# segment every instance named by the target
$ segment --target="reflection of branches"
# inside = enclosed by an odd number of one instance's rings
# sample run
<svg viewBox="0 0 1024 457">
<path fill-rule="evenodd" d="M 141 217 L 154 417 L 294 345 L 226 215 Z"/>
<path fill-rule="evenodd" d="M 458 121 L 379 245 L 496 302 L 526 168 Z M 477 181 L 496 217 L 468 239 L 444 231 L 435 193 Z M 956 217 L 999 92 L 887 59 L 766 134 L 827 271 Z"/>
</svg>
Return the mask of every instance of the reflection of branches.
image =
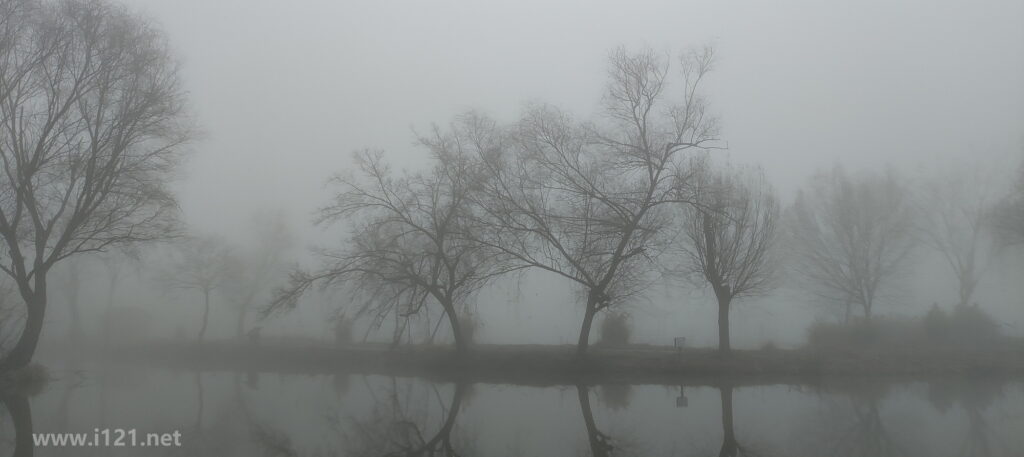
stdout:
<svg viewBox="0 0 1024 457">
<path fill-rule="evenodd" d="M 613 438 L 608 434 L 601 431 L 596 425 L 590 399 L 589 388 L 584 385 L 577 385 L 576 387 L 587 434 L 591 454 L 596 457 L 610 457 L 614 455 L 640 455 L 644 454 L 637 449 L 637 443 L 629 439 Z M 628 405 L 629 401 L 629 386 L 602 386 L 602 394 L 607 407 L 614 409 Z M 609 392 L 617 392 L 622 398 L 617 399 L 620 403 L 611 400 L 608 395 Z"/>
<path fill-rule="evenodd" d="M 719 454 L 720 457 L 754 456 L 759 455 L 752 450 L 739 444 L 734 429 L 734 421 L 732 396 L 733 390 L 733 386 L 723 386 L 719 388 L 721 400 L 723 435 L 723 442 Z"/>
<path fill-rule="evenodd" d="M 632 390 L 632 386 L 628 384 L 608 384 L 599 386 L 598 397 L 606 408 L 613 410 L 627 410 L 631 402 Z"/>
<path fill-rule="evenodd" d="M 591 451 L 594 457 L 606 457 L 611 456 L 615 448 L 609 436 L 601 432 L 597 427 L 593 415 L 589 395 L 588 387 L 583 385 L 577 385 L 577 391 L 582 412 L 585 424 Z"/>
<path fill-rule="evenodd" d="M 433 395 L 439 405 L 443 419 L 439 428 L 434 434 L 424 433 L 427 426 L 427 406 L 422 410 L 411 410 L 407 408 L 412 401 L 409 389 L 405 391 L 406 398 L 402 398 L 397 381 L 392 379 L 387 396 L 378 397 L 371 392 L 375 404 L 373 410 L 365 420 L 352 420 L 351 432 L 345 434 L 345 442 L 349 447 L 344 455 L 359 456 L 435 456 L 456 457 L 460 455 L 453 444 L 452 435 L 460 407 L 466 392 L 467 384 L 456 384 L 452 398 L 446 406 L 442 396 L 435 386 L 431 386 Z"/>
<path fill-rule="evenodd" d="M 943 413 L 957 402 L 963 410 L 968 422 L 964 441 L 956 455 L 970 457 L 983 457 L 993 455 L 992 442 L 992 430 L 985 415 L 986 411 L 1003 393 L 1001 381 L 975 380 L 945 380 L 928 383 L 928 398 L 934 408 Z"/>
<path fill-rule="evenodd" d="M 821 441 L 813 443 L 816 455 L 825 449 L 824 455 L 858 457 L 908 456 L 912 453 L 891 435 L 882 419 L 878 406 L 881 396 L 872 396 L 868 398 L 850 397 L 848 409 L 839 404 L 829 404 L 825 409 L 827 416 L 813 418 L 813 427 L 818 427 L 807 435 Z"/>
<path fill-rule="evenodd" d="M 234 382 L 235 397 L 237 408 L 245 425 L 248 426 L 250 436 L 255 444 L 264 450 L 263 455 L 277 457 L 292 457 L 299 454 L 292 448 L 290 437 L 284 432 L 259 422 L 250 411 L 242 388 L 240 378 L 236 375 Z"/>
</svg>

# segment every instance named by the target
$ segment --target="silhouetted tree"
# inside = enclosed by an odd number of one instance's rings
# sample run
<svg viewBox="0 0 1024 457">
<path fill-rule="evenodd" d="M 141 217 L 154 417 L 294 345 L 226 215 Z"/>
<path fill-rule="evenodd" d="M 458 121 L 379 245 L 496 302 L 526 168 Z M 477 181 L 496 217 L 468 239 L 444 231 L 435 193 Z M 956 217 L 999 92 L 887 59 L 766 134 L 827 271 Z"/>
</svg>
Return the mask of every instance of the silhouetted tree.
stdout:
<svg viewBox="0 0 1024 457">
<path fill-rule="evenodd" d="M 993 201 L 993 177 L 977 167 L 962 166 L 953 171 L 925 182 L 920 191 L 923 210 L 918 229 L 925 244 L 940 253 L 956 277 L 959 295 L 958 305 L 966 306 L 972 297 L 984 268 L 983 263 L 988 252 L 988 239 L 986 231 Z"/>
<path fill-rule="evenodd" d="M 236 336 L 241 339 L 246 333 L 246 319 L 253 304 L 266 301 L 272 298 L 273 287 L 279 276 L 284 276 L 284 265 L 285 257 L 293 245 L 294 241 L 283 212 L 278 211 L 258 214 L 253 216 L 251 225 L 255 230 L 255 238 L 251 246 L 235 250 L 233 263 L 236 267 L 229 278 L 225 281 L 225 295 L 237 309 Z"/>
<path fill-rule="evenodd" d="M 234 261 L 231 250 L 221 239 L 213 237 L 191 237 L 177 244 L 178 250 L 177 258 L 166 273 L 161 278 L 168 286 L 179 289 L 196 291 L 202 295 L 203 301 L 203 312 L 198 337 L 199 342 L 203 341 L 207 327 L 210 308 L 210 299 L 213 292 L 224 286 L 237 269 L 237 265 Z"/>
<path fill-rule="evenodd" d="M 808 281 L 821 297 L 843 303 L 845 320 L 849 320 L 852 305 L 860 305 L 865 320 L 870 321 L 879 292 L 896 280 L 914 244 L 912 233 L 912 207 L 908 194 L 899 177 L 891 170 L 879 175 L 869 174 L 850 176 L 842 167 L 836 167 L 830 174 L 817 174 L 798 195 L 789 218 L 790 248 L 796 255 L 796 268 Z"/>
<path fill-rule="evenodd" d="M 709 167 L 698 175 L 697 205 L 686 205 L 684 223 L 685 240 L 683 249 L 689 259 L 689 264 L 685 270 L 691 278 L 711 286 L 718 303 L 719 351 L 727 355 L 731 351 L 729 316 L 731 303 L 737 298 L 766 292 L 774 285 L 774 263 L 771 255 L 775 243 L 779 205 L 777 197 L 759 169 L 747 170 L 729 167 L 717 172 Z"/>
<path fill-rule="evenodd" d="M 584 300 L 585 309 L 577 347 L 578 357 L 586 356 L 593 319 L 601 311 L 620 304 L 645 289 L 656 257 L 668 242 L 664 228 L 671 223 L 669 203 L 692 202 L 688 191 L 692 171 L 684 157 L 688 151 L 705 149 L 717 134 L 716 124 L 697 88 L 713 64 L 711 49 L 686 54 L 680 59 L 682 73 L 681 100 L 675 105 L 667 92 L 669 63 L 651 50 L 631 54 L 620 48 L 610 55 L 610 81 L 604 99 L 603 119 L 597 124 L 579 122 L 551 106 L 533 106 L 510 131 L 506 147 L 490 149 L 484 159 L 488 176 L 485 191 L 478 196 L 484 230 L 478 231 L 480 242 L 505 252 L 521 265 L 554 273 L 576 284 Z"/>
<path fill-rule="evenodd" d="M 0 190 L 0 269 L 13 279 L 27 309 L 24 331 L 1 365 L 8 368 L 28 365 L 33 355 L 42 329 L 47 301 L 47 278 L 54 265 L 69 257 L 84 252 L 104 250 L 115 245 L 164 238 L 174 227 L 176 203 L 166 186 L 168 175 L 179 161 L 179 146 L 189 138 L 182 114 L 184 94 L 162 33 L 143 20 L 105 1 L 65 1 L 55 2 L 0 0 Z"/>
<path fill-rule="evenodd" d="M 456 448 L 453 438 L 459 412 L 467 391 L 467 385 L 459 383 L 455 385 L 450 401 L 445 404 L 438 389 L 432 386 L 432 395 L 440 402 L 441 414 L 440 422 L 435 431 L 431 431 L 432 424 L 428 417 L 430 407 L 418 408 L 414 405 L 419 403 L 410 390 L 401 391 L 398 382 L 393 379 L 384 396 L 371 395 L 374 402 L 372 411 L 359 419 L 352 419 L 351 426 L 342 431 L 345 445 L 345 454 L 357 457 L 365 456 L 426 457 L 438 456 L 445 457 L 456 457 L 460 455 Z"/>
<path fill-rule="evenodd" d="M 33 423 L 30 403 L 25 395 L 11 392 L 0 392 L 0 401 L 8 411 L 14 428 L 14 447 L 12 457 L 30 457 L 34 454 L 33 427 Z"/>
<path fill-rule="evenodd" d="M 378 327 L 391 312 L 398 318 L 416 315 L 428 304 L 440 305 L 447 317 L 458 353 L 464 354 L 468 347 L 460 317 L 472 296 L 491 279 L 508 271 L 500 253 L 473 241 L 476 225 L 469 215 L 472 194 L 480 191 L 481 176 L 478 164 L 466 151 L 450 147 L 448 143 L 470 141 L 471 118 L 455 122 L 452 133 L 435 132 L 435 136 L 422 142 L 432 150 L 436 160 L 433 168 L 427 173 L 412 173 L 396 176 L 384 162 L 381 153 L 366 151 L 355 154 L 361 177 L 335 177 L 332 182 L 342 188 L 331 204 L 320 211 L 319 223 L 349 222 L 354 226 L 344 248 L 320 250 L 323 266 L 315 272 L 296 271 L 292 276 L 290 285 L 279 292 L 268 310 L 294 307 L 301 294 L 317 281 L 324 286 L 345 285 L 356 300 L 363 300 L 355 315 L 372 314 Z"/>
</svg>

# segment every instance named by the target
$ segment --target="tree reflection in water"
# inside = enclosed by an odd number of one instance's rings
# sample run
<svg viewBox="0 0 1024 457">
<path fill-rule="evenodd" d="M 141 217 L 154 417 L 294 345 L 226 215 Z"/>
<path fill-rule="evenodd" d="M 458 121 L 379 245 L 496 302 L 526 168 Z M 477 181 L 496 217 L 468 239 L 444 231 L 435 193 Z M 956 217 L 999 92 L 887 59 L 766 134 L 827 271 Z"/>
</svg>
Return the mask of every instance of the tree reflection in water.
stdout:
<svg viewBox="0 0 1024 457">
<path fill-rule="evenodd" d="M 946 379 L 928 382 L 928 400 L 937 411 L 943 414 L 955 405 L 959 405 L 964 413 L 967 422 L 963 440 L 956 455 L 966 457 L 989 457 L 995 455 L 1009 455 L 1010 453 L 996 442 L 993 429 L 986 415 L 991 406 L 1004 394 L 1004 381 L 989 379 Z"/>
<path fill-rule="evenodd" d="M 0 394 L 0 401 L 3 405 L 11 419 L 11 423 L 13 427 L 13 451 L 12 455 L 15 457 L 29 457 L 33 455 L 32 424 L 32 416 L 29 401 L 24 395 L 10 392 L 4 392 Z"/>
<path fill-rule="evenodd" d="M 594 415 L 588 386 L 580 384 L 576 386 L 577 393 L 584 422 L 589 448 L 589 455 L 596 457 L 609 457 L 616 456 L 621 457 L 646 454 L 639 450 L 639 443 L 622 433 L 615 433 L 613 439 L 612 434 L 602 431 L 597 425 Z M 599 387 L 599 397 L 606 408 L 613 411 L 628 408 L 632 389 L 630 385 L 607 385 Z"/>
<path fill-rule="evenodd" d="M 354 457 L 420 457 L 474 455 L 467 444 L 455 439 L 456 420 L 466 395 L 468 384 L 456 383 L 450 400 L 445 401 L 445 397 L 435 385 L 412 382 L 401 384 L 394 377 L 384 389 L 384 395 L 379 395 L 368 385 L 373 402 L 371 411 L 359 418 L 350 418 L 348 427 L 343 426 L 340 419 L 333 418 L 343 437 L 344 455 Z M 432 418 L 433 403 L 440 412 L 439 419 Z"/>
<path fill-rule="evenodd" d="M 804 455 L 827 455 L 839 457 L 906 457 L 923 454 L 924 445 L 915 443 L 907 433 L 893 433 L 884 420 L 879 407 L 888 395 L 888 386 L 883 383 L 860 382 L 852 385 L 840 386 L 845 392 L 845 398 L 824 398 L 816 414 L 810 416 L 806 430 L 799 432 L 802 438 L 809 438 Z"/>
</svg>

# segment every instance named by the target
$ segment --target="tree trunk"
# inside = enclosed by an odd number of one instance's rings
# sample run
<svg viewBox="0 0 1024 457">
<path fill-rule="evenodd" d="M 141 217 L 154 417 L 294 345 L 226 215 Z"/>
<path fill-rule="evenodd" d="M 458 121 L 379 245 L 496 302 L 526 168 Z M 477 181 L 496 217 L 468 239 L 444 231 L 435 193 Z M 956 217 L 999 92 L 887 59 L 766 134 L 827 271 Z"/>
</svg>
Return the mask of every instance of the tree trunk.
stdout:
<svg viewBox="0 0 1024 457">
<path fill-rule="evenodd" d="M 33 431 L 30 404 L 26 397 L 22 395 L 10 394 L 4 394 L 0 399 L 11 417 L 14 430 L 14 445 L 13 456 L 18 457 L 31 457 L 33 454 L 34 442 L 32 437 Z"/>
<path fill-rule="evenodd" d="M 585 313 L 580 334 L 579 336 L 577 348 L 577 357 L 581 359 L 586 357 L 589 344 L 589 337 L 593 321 L 597 311 L 595 310 L 596 305 L 592 299 L 588 299 L 587 307 Z"/>
<path fill-rule="evenodd" d="M 731 354 L 730 328 L 729 319 L 731 298 L 727 294 L 723 293 L 718 296 L 718 307 L 719 353 L 725 357 Z"/>
<path fill-rule="evenodd" d="M 443 304 L 444 311 L 448 318 L 452 330 L 454 343 L 456 348 L 456 352 L 460 357 L 465 355 L 468 351 L 468 343 L 465 339 L 459 320 L 455 312 L 454 307 L 451 303 Z"/>
<path fill-rule="evenodd" d="M 582 413 L 584 420 L 590 446 L 591 454 L 595 457 L 606 457 L 610 455 L 613 447 L 608 441 L 608 437 L 601 432 L 597 427 L 593 415 L 589 395 L 589 388 L 583 385 L 577 385 L 577 391 Z"/>
<path fill-rule="evenodd" d="M 0 370 L 8 370 L 26 367 L 31 361 L 38 345 L 43 325 L 47 300 L 45 288 L 45 280 L 38 281 L 35 293 L 25 299 L 27 311 L 25 326 L 15 345 L 0 365 Z M 43 287 L 38 287 L 41 282 Z"/>
<path fill-rule="evenodd" d="M 719 456 L 722 457 L 733 457 L 738 455 L 739 446 L 735 436 L 733 420 L 732 391 L 732 386 L 720 387 L 720 392 L 722 413 L 723 441 Z"/>
<path fill-rule="evenodd" d="M 204 310 L 202 318 L 201 325 L 198 336 L 199 343 L 202 343 L 204 339 L 207 326 L 210 307 L 209 297 L 210 293 L 209 291 L 204 291 Z"/>
</svg>

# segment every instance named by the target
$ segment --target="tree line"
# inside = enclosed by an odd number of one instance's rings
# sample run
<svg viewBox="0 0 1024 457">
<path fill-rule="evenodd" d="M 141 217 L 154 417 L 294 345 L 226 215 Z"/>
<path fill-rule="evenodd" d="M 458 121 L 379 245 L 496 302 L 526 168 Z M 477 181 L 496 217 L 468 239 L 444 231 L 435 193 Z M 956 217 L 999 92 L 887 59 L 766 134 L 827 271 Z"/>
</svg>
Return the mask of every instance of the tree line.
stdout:
<svg viewBox="0 0 1024 457">
<path fill-rule="evenodd" d="M 292 308 L 312 286 L 340 286 L 349 293 L 355 315 L 370 315 L 378 326 L 389 316 L 406 319 L 437 306 L 447 320 L 459 354 L 468 351 L 464 316 L 482 288 L 503 277 L 537 269 L 557 276 L 574 287 L 584 308 L 577 346 L 580 357 L 586 354 L 595 317 L 623 306 L 657 281 L 683 279 L 712 290 L 717 301 L 720 350 L 729 353 L 729 314 L 735 300 L 765 292 L 779 284 L 784 263 L 825 303 L 836 303 L 848 321 L 856 311 L 869 321 L 882 291 L 893 282 L 916 246 L 927 245 L 942 253 L 959 283 L 961 305 L 969 302 L 983 269 L 979 261 L 990 233 L 1007 245 L 1024 241 L 1024 185 L 1004 195 L 977 192 L 979 181 L 963 174 L 935 180 L 935 189 L 920 190 L 895 171 L 852 173 L 840 167 L 813 177 L 786 210 L 760 167 L 734 165 L 720 157 L 726 145 L 702 87 L 714 66 L 714 52 L 707 47 L 671 57 L 649 50 L 632 52 L 620 47 L 609 54 L 608 79 L 598 114 L 586 120 L 548 104 L 530 104 L 514 122 L 502 122 L 473 111 L 417 138 L 434 159 L 427 171 L 394 171 L 380 150 L 356 152 L 357 171 L 332 178 L 336 192 L 315 220 L 346 227 L 346 237 L 337 245 L 319 250 L 320 267 L 295 271 L 262 314 Z M 163 33 L 121 7 L 100 1 L 0 0 L 0 268 L 11 280 L 27 311 L 22 330 L 0 367 L 22 367 L 31 360 L 42 331 L 47 304 L 48 276 L 54 266 L 80 255 L 179 237 L 185 234 L 168 184 L 195 130 L 184 107 L 186 95 Z M 177 286 L 200 291 L 205 297 L 221 283 L 215 271 L 228 261 L 216 249 L 199 246 L 170 277 Z M 237 297 L 247 310 L 257 287 L 242 288 Z"/>
<path fill-rule="evenodd" d="M 871 321 L 876 304 L 900 281 L 914 250 L 929 246 L 945 260 L 959 285 L 959 305 L 968 305 L 983 269 L 982 264 L 993 237 L 1010 244 L 1023 226 L 1013 216 L 1020 213 L 1020 197 L 995 198 L 991 176 L 967 169 L 915 182 L 894 170 L 851 172 L 840 166 L 813 176 L 783 212 L 778 195 L 760 167 L 736 165 L 722 158 L 718 124 L 699 88 L 713 66 L 713 51 L 708 48 L 684 53 L 673 61 L 648 49 L 633 53 L 620 48 L 609 54 L 609 78 L 598 115 L 587 121 L 550 105 L 530 104 L 516 121 L 504 124 L 476 111 L 457 116 L 446 129 L 436 127 L 417 142 L 433 156 L 432 169 L 420 172 L 395 172 L 380 151 L 366 150 L 355 153 L 358 171 L 333 178 L 338 190 L 316 221 L 345 227 L 349 236 L 337 246 L 322 250 L 320 269 L 294 271 L 289 287 L 281 289 L 266 312 L 294 307 L 299 297 L 316 283 L 349 291 L 358 315 L 372 314 L 378 326 L 388 314 L 408 319 L 430 305 L 439 305 L 448 319 L 458 353 L 468 349 L 461 320 L 480 289 L 501 276 L 533 269 L 555 274 L 574 287 L 584 308 L 576 354 L 586 356 L 593 320 L 600 313 L 621 308 L 659 280 L 685 281 L 712 290 L 718 306 L 719 350 L 730 353 L 729 316 L 735 300 L 766 293 L 790 277 L 824 304 L 836 304 L 844 322 Z"/>
</svg>

